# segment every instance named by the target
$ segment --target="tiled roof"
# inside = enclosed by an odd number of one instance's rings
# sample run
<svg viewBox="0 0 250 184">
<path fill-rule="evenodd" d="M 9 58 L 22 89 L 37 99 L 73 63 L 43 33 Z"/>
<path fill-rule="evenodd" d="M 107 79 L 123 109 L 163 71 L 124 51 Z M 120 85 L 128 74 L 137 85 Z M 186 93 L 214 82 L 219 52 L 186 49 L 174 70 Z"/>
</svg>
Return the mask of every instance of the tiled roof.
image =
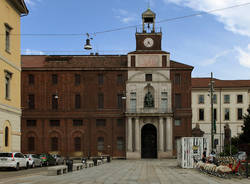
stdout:
<svg viewBox="0 0 250 184">
<path fill-rule="evenodd" d="M 22 68 L 43 68 L 41 67 L 49 68 L 62 67 L 66 68 L 83 67 L 91 67 L 95 68 L 102 67 L 126 67 L 127 65 L 127 56 L 123 55 L 118 55 L 114 56 L 110 55 L 104 55 L 106 56 L 101 55 L 95 56 L 96 55 L 73 56 L 69 55 L 63 56 L 64 55 L 57 56 L 37 55 L 25 55 L 21 56 Z"/>
<path fill-rule="evenodd" d="M 122 67 L 127 67 L 127 55 L 92 55 L 75 55 L 77 56 L 69 55 L 60 55 L 56 56 L 56 55 L 51 56 L 45 55 L 22 55 L 21 59 L 22 67 L 23 69 L 28 68 L 52 68 L 61 67 L 65 68 L 84 67 L 90 67 L 94 68 L 103 67 L 110 68 L 108 67 L 113 67 L 117 68 Z M 193 67 L 192 66 L 181 63 L 174 61 L 171 60 L 170 64 L 171 68 L 180 68 L 193 69 Z"/>
<path fill-rule="evenodd" d="M 186 68 L 193 69 L 194 67 L 190 65 L 185 64 L 177 62 L 177 61 L 170 60 L 170 67 L 173 68 Z"/>
<path fill-rule="evenodd" d="M 243 87 L 249 87 L 250 89 L 250 80 L 221 80 L 214 78 L 214 84 L 215 88 L 226 88 Z M 192 78 L 192 88 L 208 88 L 208 86 L 210 82 L 211 78 Z"/>
</svg>

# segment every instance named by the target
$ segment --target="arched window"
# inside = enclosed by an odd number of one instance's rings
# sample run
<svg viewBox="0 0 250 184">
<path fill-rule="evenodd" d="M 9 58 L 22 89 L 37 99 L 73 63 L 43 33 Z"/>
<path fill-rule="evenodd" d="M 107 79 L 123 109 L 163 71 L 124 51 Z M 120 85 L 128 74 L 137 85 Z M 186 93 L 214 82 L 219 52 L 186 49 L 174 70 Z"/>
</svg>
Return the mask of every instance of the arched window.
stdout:
<svg viewBox="0 0 250 184">
<path fill-rule="evenodd" d="M 97 144 L 97 150 L 99 151 L 103 151 L 104 149 L 104 138 L 102 137 L 98 137 Z"/>
<path fill-rule="evenodd" d="M 8 147 L 9 143 L 8 145 L 9 141 L 9 128 L 7 127 L 5 127 L 5 147 Z"/>
<path fill-rule="evenodd" d="M 35 137 L 28 137 L 28 151 L 35 151 Z"/>
<path fill-rule="evenodd" d="M 81 151 L 81 138 L 79 137 L 75 137 L 74 140 L 75 151 Z"/>
<path fill-rule="evenodd" d="M 51 140 L 51 151 L 58 151 L 58 137 L 52 137 Z"/>
</svg>

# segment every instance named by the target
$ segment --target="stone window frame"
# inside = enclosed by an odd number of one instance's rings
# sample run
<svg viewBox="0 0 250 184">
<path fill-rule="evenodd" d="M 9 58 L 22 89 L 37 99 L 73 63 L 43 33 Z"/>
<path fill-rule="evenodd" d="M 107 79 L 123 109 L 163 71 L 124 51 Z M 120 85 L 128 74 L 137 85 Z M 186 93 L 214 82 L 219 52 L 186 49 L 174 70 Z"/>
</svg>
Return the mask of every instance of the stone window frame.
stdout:
<svg viewBox="0 0 250 184">
<path fill-rule="evenodd" d="M 237 104 L 243 104 L 243 95 L 242 94 L 239 94 L 236 96 Z M 239 100 L 239 98 L 241 95 L 241 100 Z"/>
<path fill-rule="evenodd" d="M 4 70 L 5 76 L 5 99 L 7 100 L 11 100 L 11 95 L 10 97 L 11 91 L 11 82 L 13 75 L 14 74 L 6 70 Z"/>
<path fill-rule="evenodd" d="M 237 120 L 243 120 L 243 108 L 237 108 Z M 241 116 L 239 116 L 239 110 L 241 110 Z"/>
<path fill-rule="evenodd" d="M 205 109 L 203 108 L 199 108 L 198 113 L 198 120 L 200 121 L 204 121 L 205 119 Z M 201 118 L 201 113 L 200 115 L 201 111 L 202 109 L 203 111 L 203 118 Z"/>
<path fill-rule="evenodd" d="M 11 37 L 10 39 L 11 35 L 11 32 L 13 28 L 7 23 L 4 23 L 5 27 L 5 51 L 10 54 L 11 41 Z"/>
<path fill-rule="evenodd" d="M 225 94 L 223 98 L 224 98 L 224 104 L 230 104 L 230 95 L 229 94 Z M 228 98 L 227 99 L 227 97 L 228 97 Z"/>
<path fill-rule="evenodd" d="M 205 96 L 201 94 L 199 95 L 198 96 L 198 104 L 204 104 L 205 102 Z"/>
<path fill-rule="evenodd" d="M 230 108 L 224 108 L 224 121 L 230 121 Z M 227 112 L 226 112 L 228 109 L 228 119 L 227 116 Z"/>
<path fill-rule="evenodd" d="M 97 138 L 97 151 L 104 151 L 105 149 L 105 141 L 104 137 L 101 137 L 101 136 Z"/>
</svg>

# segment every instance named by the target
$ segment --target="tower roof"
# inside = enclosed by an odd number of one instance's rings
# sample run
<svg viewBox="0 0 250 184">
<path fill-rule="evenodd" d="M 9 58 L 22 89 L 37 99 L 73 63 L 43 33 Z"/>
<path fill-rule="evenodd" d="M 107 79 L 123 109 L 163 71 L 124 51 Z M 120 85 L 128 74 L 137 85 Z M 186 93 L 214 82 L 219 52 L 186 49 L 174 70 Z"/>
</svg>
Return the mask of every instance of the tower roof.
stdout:
<svg viewBox="0 0 250 184">
<path fill-rule="evenodd" d="M 155 18 L 156 16 L 156 14 L 152 11 L 151 10 L 149 7 L 145 12 L 142 13 L 142 18 L 152 17 Z"/>
</svg>

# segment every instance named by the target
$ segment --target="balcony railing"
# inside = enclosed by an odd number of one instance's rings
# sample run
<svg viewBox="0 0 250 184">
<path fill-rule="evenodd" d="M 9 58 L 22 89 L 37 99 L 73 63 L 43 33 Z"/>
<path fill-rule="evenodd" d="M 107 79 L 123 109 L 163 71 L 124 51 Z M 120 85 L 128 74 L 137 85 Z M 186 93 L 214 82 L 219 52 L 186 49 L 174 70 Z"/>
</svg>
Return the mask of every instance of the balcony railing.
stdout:
<svg viewBox="0 0 250 184">
<path fill-rule="evenodd" d="M 170 108 L 139 108 L 135 109 L 131 108 L 127 108 L 126 112 L 129 113 L 145 113 L 143 114 L 147 113 L 145 114 L 149 113 L 147 114 L 158 113 L 172 113 L 172 109 Z"/>
</svg>

